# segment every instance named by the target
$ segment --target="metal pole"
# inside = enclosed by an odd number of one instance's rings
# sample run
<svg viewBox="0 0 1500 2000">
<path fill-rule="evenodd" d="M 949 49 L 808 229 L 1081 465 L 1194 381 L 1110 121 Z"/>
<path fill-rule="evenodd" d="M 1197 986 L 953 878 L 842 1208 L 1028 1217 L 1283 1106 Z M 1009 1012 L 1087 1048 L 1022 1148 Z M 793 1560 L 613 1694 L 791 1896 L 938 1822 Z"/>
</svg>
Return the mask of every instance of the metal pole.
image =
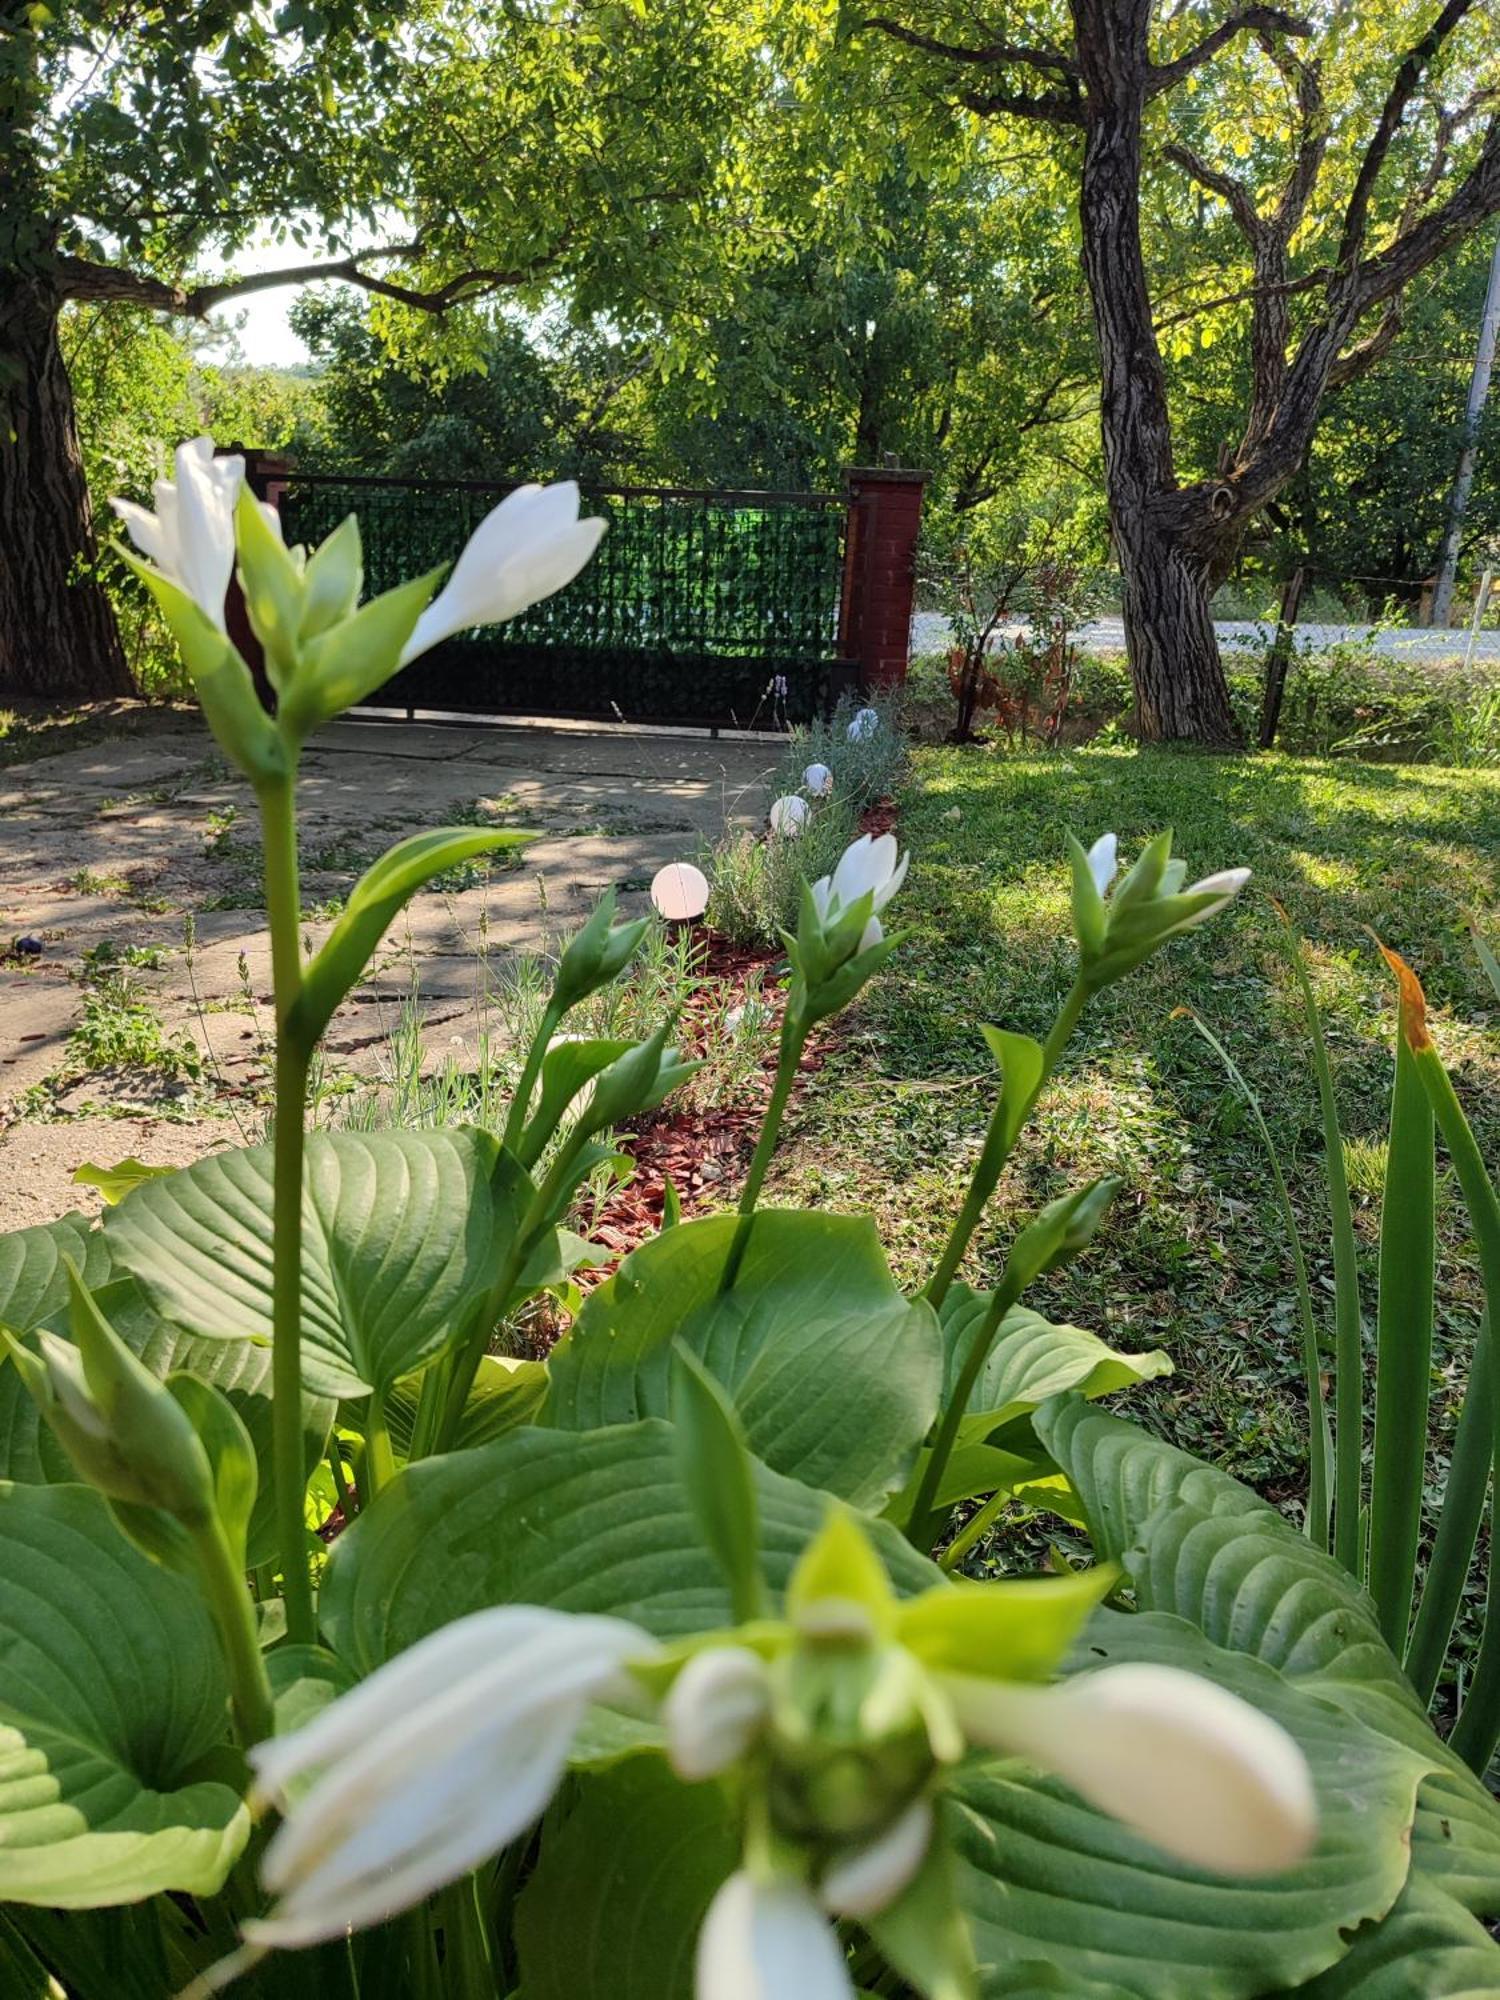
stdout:
<svg viewBox="0 0 1500 2000">
<path fill-rule="evenodd" d="M 1487 291 L 1467 400 L 1460 453 L 1449 498 L 1447 520 L 1435 577 L 1429 620 L 1432 626 L 1448 626 L 1464 521 L 1474 477 L 1480 424 L 1491 378 L 1500 323 L 1500 235 L 1497 236 L 1491 262 Z"/>
</svg>

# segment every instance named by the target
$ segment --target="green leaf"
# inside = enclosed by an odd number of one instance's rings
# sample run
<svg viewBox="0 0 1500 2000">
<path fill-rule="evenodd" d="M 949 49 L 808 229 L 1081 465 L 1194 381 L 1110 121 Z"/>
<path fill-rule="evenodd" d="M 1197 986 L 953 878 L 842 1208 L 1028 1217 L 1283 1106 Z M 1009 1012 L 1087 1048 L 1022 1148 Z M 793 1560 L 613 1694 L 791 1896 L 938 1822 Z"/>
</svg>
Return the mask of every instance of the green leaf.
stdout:
<svg viewBox="0 0 1500 2000">
<path fill-rule="evenodd" d="M 934 1497 L 934 1506 L 947 1509 L 966 1499 L 990 1496 L 1004 1489 L 1008 1491 L 1019 1482 L 1034 1482 L 1051 1474 L 1050 1462 L 1040 1452 L 1024 1455 L 985 1444 L 970 1444 L 957 1447 L 947 1462 Z M 909 1519 L 931 1452 L 925 1448 L 919 1455 L 904 1489 L 887 1503 L 884 1516 L 899 1523 Z"/>
<path fill-rule="evenodd" d="M 120 1337 L 161 1380 L 179 1371 L 212 1385 L 226 1397 L 249 1435 L 258 1467 L 258 1488 L 249 1523 L 246 1561 L 250 1567 L 272 1559 L 278 1553 L 272 1471 L 271 1349 L 253 1341 L 200 1339 L 161 1319 L 133 1279 L 119 1278 L 102 1287 L 94 1296 Z M 28 1484 L 69 1483 L 75 1475 L 13 1369 L 0 1367 L 0 1476 Z M 308 1471 L 321 1459 L 336 1410 L 333 1400 L 303 1393 L 304 1457 Z M 66 1308 L 45 1322 L 47 1330 L 71 1338 Z"/>
<path fill-rule="evenodd" d="M 1334 1559 L 1317 1550 L 1272 1508 L 1232 1478 L 1118 1419 L 1073 1401 L 1060 1401 L 1038 1414 L 1035 1427 L 1082 1497 L 1096 1551 L 1125 1565 L 1142 1611 L 1171 1612 L 1189 1620 L 1214 1642 L 1278 1668 L 1292 1682 L 1428 1764 L 1413 1838 L 1422 1867 L 1452 1884 L 1454 1894 L 1484 1911 L 1500 1909 L 1500 1808 L 1449 1747 L 1439 1741 L 1382 1635 L 1374 1605 Z M 1464 1827 L 1463 1842 L 1453 1840 L 1455 1823 Z"/>
<path fill-rule="evenodd" d="M 1448 1897 L 1419 1879 L 1411 1880 L 1387 1917 L 1357 1934 L 1346 1956 L 1323 1976 L 1297 1989 L 1303 2000 L 1490 2000 L 1500 1987 L 1500 1948 L 1486 1930 Z"/>
<path fill-rule="evenodd" d="M 452 1619 L 493 1604 L 528 1603 L 625 1617 L 666 1641 L 729 1625 L 733 1612 L 721 1571 L 705 1548 L 679 1479 L 670 1424 L 652 1421 L 580 1434 L 521 1428 L 491 1447 L 417 1462 L 404 1469 L 333 1546 L 319 1609 L 323 1630 L 334 1651 L 361 1675 Z M 823 1526 L 827 1497 L 756 1465 L 755 1481 L 764 1574 L 778 1599 L 808 1544 Z M 916 1592 L 940 1581 L 940 1573 L 882 1522 L 864 1524 L 898 1592 Z"/>
<path fill-rule="evenodd" d="M 456 1128 L 419 1132 L 313 1134 L 308 1140 L 304 1202 L 303 1357 L 306 1386 L 320 1396 L 359 1398 L 375 1387 L 383 1392 L 454 1344 L 485 1297 L 532 1185 L 488 1133 Z M 162 1316 L 207 1339 L 271 1341 L 272 1149 L 263 1146 L 213 1155 L 164 1180 L 145 1185 L 106 1217 L 106 1237 L 119 1266 L 134 1275 Z"/>
<path fill-rule="evenodd" d="M 397 671 L 402 652 L 442 573 L 437 567 L 366 602 L 353 615 L 303 645 L 301 666 L 280 705 L 281 724 L 294 738 L 303 738 L 321 723 L 366 700 Z"/>
<path fill-rule="evenodd" d="M 685 1785 L 677 1781 L 659 1758 L 646 1755 L 579 1781 L 578 1805 L 544 1843 L 541 1861 L 516 1906 L 516 1936 L 526 2000 L 692 2000 L 694 1955 L 698 1931 L 715 1891 L 740 1860 L 734 1812 L 721 1787 L 712 1783 Z"/>
<path fill-rule="evenodd" d="M 1161 2000 L 1243 2000 L 1312 1978 L 1342 1957 L 1348 1932 L 1388 1911 L 1407 1878 L 1409 1833 L 1426 1761 L 1303 1690 L 1253 1657 L 1217 1648 L 1181 1618 L 1099 1611 L 1075 1648 L 1074 1671 L 1143 1659 L 1203 1675 L 1250 1702 L 1288 1730 L 1308 1758 L 1320 1807 L 1318 1845 L 1296 1868 L 1268 1878 L 1221 1878 L 1174 1861 L 1120 1824 L 1086 1807 L 1063 1782 L 1036 1775 L 1017 1759 L 992 1763 L 959 1776 L 945 1818 L 959 1855 L 959 1898 L 970 1919 L 982 1968 L 1044 1957 L 1069 1974 Z"/>
<path fill-rule="evenodd" d="M 1008 1153 L 1023 1125 L 1027 1111 L 1041 1084 L 1045 1065 L 1045 1051 L 1033 1038 L 985 1025 L 982 1032 L 1000 1069 L 1002 1078 L 1002 1104 L 1004 1115 L 1001 1143 Z"/>
<path fill-rule="evenodd" d="M 255 1450 L 246 1427 L 228 1398 L 215 1388 L 187 1372 L 177 1371 L 167 1377 L 167 1387 L 190 1419 L 209 1460 L 213 1481 L 214 1507 L 234 1558 L 240 1568 L 248 1567 L 247 1549 L 249 1528 L 258 1489 L 258 1466 Z"/>
<path fill-rule="evenodd" d="M 969 2000 L 977 1991 L 977 1970 L 969 1927 L 958 1904 L 953 1858 L 946 1842 L 934 1838 L 915 1878 L 891 1905 L 867 1921 L 866 1927 L 887 1961 L 927 2000 Z"/>
<path fill-rule="evenodd" d="M 759 1564 L 757 1517 L 752 1462 L 737 1415 L 721 1387 L 688 1349 L 679 1343 L 675 1348 L 672 1387 L 672 1412 L 679 1473 L 704 1541 L 725 1573 L 737 1622 L 748 1622 L 763 1614 L 764 1587 Z"/>
<path fill-rule="evenodd" d="M 302 991 L 293 1007 L 288 1025 L 302 1047 L 311 1048 L 322 1034 L 338 1005 L 359 979 L 386 930 L 407 901 L 433 877 L 480 854 L 522 846 L 538 836 L 517 830 L 449 828 L 418 834 L 395 844 L 360 877 L 327 939 L 306 969 Z"/>
<path fill-rule="evenodd" d="M 1132 1355 L 1114 1350 L 1093 1333 L 1075 1326 L 1054 1323 L 1019 1305 L 1007 1312 L 975 1388 L 959 1434 L 961 1440 L 977 1441 L 1058 1394 L 1071 1390 L 1092 1399 L 1171 1373 L 1172 1361 L 1161 1349 Z M 988 1306 L 991 1295 L 955 1282 L 944 1299 L 941 1316 L 945 1356 L 944 1397 L 952 1392 L 969 1341 Z"/>
<path fill-rule="evenodd" d="M 71 1260 L 90 1289 L 103 1284 L 110 1271 L 110 1255 L 103 1236 L 87 1217 L 75 1211 L 54 1222 L 0 1235 L 0 1321 L 16 1332 L 28 1331 L 68 1305 L 69 1295 L 64 1259 Z"/>
<path fill-rule="evenodd" d="M 215 1630 L 193 1587 L 142 1557 L 123 1537 L 101 1498 L 81 1486 L 27 1487 L 0 1482 L 0 1735 L 5 1753 L 0 1779 L 0 1900 L 81 1909 L 131 1902 L 166 1891 L 212 1895 L 247 1842 L 249 1820 L 236 1792 L 204 1763 L 226 1736 L 228 1695 Z"/>
<path fill-rule="evenodd" d="M 628 1040 L 592 1039 L 559 1041 L 546 1052 L 541 1068 L 541 1093 L 534 1111 L 527 1121 L 517 1145 L 517 1155 L 526 1167 L 533 1167 L 575 1098 L 606 1068 L 636 1045 Z"/>
<path fill-rule="evenodd" d="M 276 1735 L 285 1735 L 307 1723 L 356 1683 L 347 1666 L 325 1649 L 315 1645 L 284 1645 L 274 1648 L 265 1658 L 272 1692 Z"/>
<path fill-rule="evenodd" d="M 161 1166 L 149 1166 L 132 1155 L 110 1166 L 102 1166 L 95 1163 L 86 1163 L 77 1168 L 72 1176 L 73 1184 L 97 1188 L 107 1206 L 115 1205 L 136 1186 L 145 1181 L 171 1174 L 176 1168 Z"/>
<path fill-rule="evenodd" d="M 774 1469 L 866 1507 L 878 1507 L 906 1477 L 916 1451 L 936 1412 L 941 1361 L 937 1320 L 927 1305 L 905 1299 L 892 1281 L 871 1221 L 809 1212 L 759 1211 L 734 1289 L 722 1295 L 718 1288 L 737 1218 L 726 1214 L 680 1225 L 639 1247 L 587 1300 L 574 1326 L 550 1357 L 552 1387 L 543 1421 L 562 1429 L 583 1430 L 666 1413 L 672 1342 L 681 1339 L 730 1394 L 752 1452 Z"/>
</svg>

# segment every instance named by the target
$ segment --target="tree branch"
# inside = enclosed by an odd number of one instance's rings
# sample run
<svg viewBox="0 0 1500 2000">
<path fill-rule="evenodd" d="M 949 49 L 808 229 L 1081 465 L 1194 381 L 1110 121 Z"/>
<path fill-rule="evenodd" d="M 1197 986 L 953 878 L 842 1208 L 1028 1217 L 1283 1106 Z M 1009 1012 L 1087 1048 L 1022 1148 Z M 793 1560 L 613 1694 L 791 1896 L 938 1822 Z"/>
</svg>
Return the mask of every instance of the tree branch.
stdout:
<svg viewBox="0 0 1500 2000">
<path fill-rule="evenodd" d="M 418 310 L 440 313 L 468 300 L 528 282 L 557 261 L 569 241 L 566 230 L 553 247 L 527 264 L 510 269 L 476 267 L 462 272 L 435 289 L 425 290 L 387 280 L 362 267 L 370 261 L 408 258 L 421 254 L 420 243 L 401 244 L 360 252 L 344 259 L 296 265 L 242 277 L 187 286 L 67 254 L 56 260 L 64 294 L 71 299 L 131 304 L 170 314 L 201 319 L 221 303 L 279 286 L 338 280 Z"/>
<path fill-rule="evenodd" d="M 1336 265 L 1340 272 L 1352 271 L 1363 245 L 1374 188 L 1404 114 L 1425 73 L 1451 32 L 1470 10 L 1474 0 L 1449 0 L 1426 34 L 1407 53 L 1396 74 L 1365 154 L 1346 210 Z"/>
<path fill-rule="evenodd" d="M 1081 96 L 1047 93 L 1035 96 L 1005 92 L 986 93 L 970 92 L 963 95 L 960 101 L 968 108 L 985 117 L 1010 116 L 1031 121 L 1082 127 L 1085 119 L 1084 104 Z"/>
<path fill-rule="evenodd" d="M 995 41 L 978 48 L 949 43 L 884 17 L 870 17 L 856 24 L 859 30 L 874 30 L 915 49 L 953 61 L 988 67 L 1018 64 L 1076 80 L 1082 75 L 1077 61 L 1059 49 Z"/>
<path fill-rule="evenodd" d="M 1247 185 L 1236 177 L 1213 167 L 1191 148 L 1178 143 L 1170 143 L 1163 148 L 1164 157 L 1183 168 L 1190 177 L 1226 203 L 1241 231 L 1253 245 L 1259 241 L 1265 226 Z"/>
<path fill-rule="evenodd" d="M 1448 200 L 1400 233 L 1384 250 L 1362 261 L 1355 270 L 1355 297 L 1358 314 L 1394 296 L 1451 245 L 1500 210 L 1500 115 L 1490 122 L 1479 156 L 1468 174 Z"/>
<path fill-rule="evenodd" d="M 1150 65 L 1146 87 L 1148 99 L 1169 89 L 1209 61 L 1236 36 L 1245 32 L 1305 37 L 1313 33 L 1310 23 L 1277 7 L 1252 5 L 1233 13 L 1192 49 L 1170 63 Z"/>
</svg>

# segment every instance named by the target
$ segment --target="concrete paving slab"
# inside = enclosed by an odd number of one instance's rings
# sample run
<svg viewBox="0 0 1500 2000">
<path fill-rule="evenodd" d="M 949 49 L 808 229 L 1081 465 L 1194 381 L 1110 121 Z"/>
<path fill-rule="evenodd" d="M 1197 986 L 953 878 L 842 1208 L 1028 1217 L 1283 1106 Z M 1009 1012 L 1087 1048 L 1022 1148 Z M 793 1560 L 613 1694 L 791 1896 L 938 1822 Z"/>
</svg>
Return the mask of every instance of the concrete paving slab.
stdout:
<svg viewBox="0 0 1500 2000">
<path fill-rule="evenodd" d="M 132 733 L 13 768 L 0 782 L 0 1228 L 94 1204 L 69 1178 L 80 1161 L 137 1155 L 171 1165 L 238 1137 L 225 1112 L 259 1130 L 272 1016 L 269 942 L 260 905 L 259 842 L 253 798 L 191 715 L 133 716 Z M 400 1011 L 417 991 L 430 1048 L 472 1047 L 489 1020 L 483 981 L 519 952 L 551 949 L 586 918 L 605 889 L 616 887 L 624 912 L 647 908 L 646 884 L 660 866 L 714 841 L 727 823 L 754 826 L 763 816 L 777 741 L 534 724 L 482 727 L 353 719 L 330 724 L 307 748 L 300 794 L 306 936 L 315 949 L 359 872 L 393 841 L 433 824 L 490 822 L 535 831 L 540 838 L 505 863 L 414 899 L 329 1033 L 329 1057 L 358 1077 L 378 1074 Z M 166 1038 L 187 1037 L 202 1059 L 201 1080 L 88 1061 L 75 1031 L 102 974 L 114 974 L 114 998 L 150 1011 Z M 9 949 L 23 937 L 41 947 L 19 956 Z"/>
</svg>

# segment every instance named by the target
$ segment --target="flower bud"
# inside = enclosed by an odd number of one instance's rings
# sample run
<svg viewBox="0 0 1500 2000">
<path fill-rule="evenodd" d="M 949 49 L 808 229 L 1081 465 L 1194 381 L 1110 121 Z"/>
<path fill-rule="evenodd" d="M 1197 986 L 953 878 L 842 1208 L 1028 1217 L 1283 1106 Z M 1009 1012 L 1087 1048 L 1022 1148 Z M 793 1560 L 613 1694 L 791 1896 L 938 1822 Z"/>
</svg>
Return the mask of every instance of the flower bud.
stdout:
<svg viewBox="0 0 1500 2000">
<path fill-rule="evenodd" d="M 934 1832 L 934 1815 L 929 1801 L 919 1798 L 875 1840 L 836 1855 L 823 1874 L 819 1892 L 825 1908 L 839 1916 L 863 1920 L 888 1907 L 908 1886 L 923 1863 Z"/>
<path fill-rule="evenodd" d="M 1131 971 L 1170 937 L 1205 922 L 1226 907 L 1241 891 L 1251 872 L 1243 867 L 1219 871 L 1185 887 L 1186 864 L 1171 858 L 1171 835 L 1168 831 L 1150 841 L 1130 870 L 1112 889 L 1118 866 L 1116 836 L 1106 833 L 1087 852 L 1069 835 L 1073 880 L 1073 912 L 1083 980 L 1095 992 Z"/>
<path fill-rule="evenodd" d="M 673 1683 L 661 1710 L 669 1760 L 678 1776 L 689 1783 L 708 1779 L 741 1759 L 758 1736 L 770 1712 L 771 1696 L 768 1671 L 760 1658 L 744 1646 L 718 1646 L 692 1657 Z"/>
<path fill-rule="evenodd" d="M 578 1133 L 598 1131 L 655 1108 L 669 1092 L 694 1073 L 700 1064 L 682 1061 L 676 1051 L 665 1048 L 671 1022 L 665 1023 L 649 1040 L 628 1050 L 597 1075 L 591 1098 L 578 1119 Z"/>
<path fill-rule="evenodd" d="M 805 1642 L 778 1661 L 772 1671 L 774 1702 L 768 1735 L 769 1793 L 773 1823 L 784 1836 L 808 1845 L 864 1843 L 879 1836 L 931 1778 L 937 1766 L 926 1715 L 928 1691 L 921 1668 L 904 1648 L 840 1638 Z"/>
<path fill-rule="evenodd" d="M 111 1500 L 164 1510 L 189 1527 L 202 1527 L 214 1516 L 213 1480 L 208 1457 L 190 1419 L 171 1391 L 142 1365 L 110 1327 L 71 1262 L 67 1263 L 73 1343 L 46 1332 L 37 1334 L 37 1355 L 7 1333 L 12 1358 L 43 1416 L 81 1478 Z"/>
<path fill-rule="evenodd" d="M 613 921 L 617 903 L 617 892 L 611 887 L 601 899 L 592 916 L 562 952 L 554 985 L 553 1006 L 561 1014 L 592 993 L 613 980 L 624 970 L 638 949 L 650 921 L 648 917 L 615 927 Z"/>
</svg>

